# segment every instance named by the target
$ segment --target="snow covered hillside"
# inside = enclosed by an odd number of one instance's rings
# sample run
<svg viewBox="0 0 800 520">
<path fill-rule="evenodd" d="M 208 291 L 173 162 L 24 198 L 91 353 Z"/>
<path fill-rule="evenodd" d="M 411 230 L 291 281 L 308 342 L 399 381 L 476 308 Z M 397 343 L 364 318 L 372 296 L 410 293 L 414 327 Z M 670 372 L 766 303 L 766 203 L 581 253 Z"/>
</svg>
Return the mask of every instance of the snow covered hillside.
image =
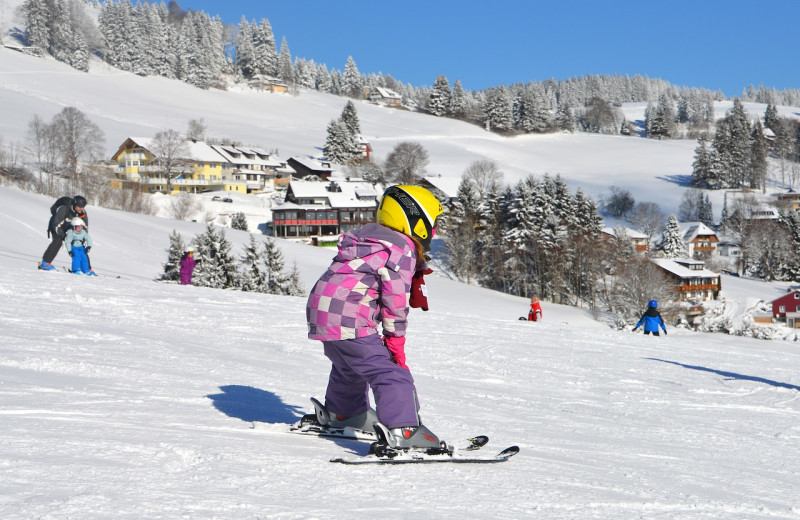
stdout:
<svg viewBox="0 0 800 520">
<path fill-rule="evenodd" d="M 323 397 L 329 366 L 318 344 L 305 337 L 304 299 L 155 283 L 172 228 L 189 237 L 204 230 L 203 225 L 128 214 L 90 206 L 93 264 L 101 276 L 90 278 L 34 269 L 47 240 L 44 233 L 50 198 L 0 187 L 0 446 L 0 516 L 5 519 L 56 518 L 326 519 L 343 517 L 477 519 L 800 519 L 800 350 L 794 342 L 772 342 L 670 329 L 668 337 L 654 338 L 609 329 L 577 309 L 544 304 L 544 322 L 533 324 L 516 320 L 528 308 L 524 300 L 430 276 L 430 312 L 412 311 L 407 352 L 420 394 L 424 421 L 446 440 L 483 432 L 492 438 L 488 450 L 519 444 L 523 451 L 505 464 L 353 467 L 329 464 L 330 457 L 367 452 L 367 443 L 325 440 L 288 433 L 288 425 L 310 410 L 309 396 Z M 332 252 L 279 241 L 288 263 L 296 260 L 308 287 L 322 271 Z M 237 247 L 247 239 L 246 232 L 227 232 Z M 67 265 L 63 251 L 55 264 Z"/>
<path fill-rule="evenodd" d="M 117 70 L 95 60 L 89 73 L 80 72 L 52 59 L 36 58 L 0 47 L 0 106 L 4 107 L 0 128 L 1 145 L 24 144 L 28 124 L 36 114 L 47 122 L 66 106 L 76 106 L 104 131 L 109 159 L 128 136 L 152 136 L 164 128 L 184 132 L 189 120 L 203 118 L 210 137 L 225 137 L 278 152 L 284 160 L 296 155 L 320 156 L 329 122 L 339 117 L 348 99 L 303 89 L 299 96 L 258 92 L 232 86 L 231 91 L 201 90 L 175 80 L 156 77 L 142 77 Z M 430 154 L 429 173 L 449 179 L 454 188 L 466 168 L 476 159 L 491 159 L 499 165 L 507 183 L 514 183 L 528 175 L 561 174 L 573 190 L 579 187 L 597 200 L 612 184 L 630 190 L 637 201 L 656 201 L 666 212 L 676 212 L 691 173 L 695 141 L 660 141 L 629 137 L 582 134 L 527 135 L 505 138 L 464 122 L 378 106 L 361 100 L 356 107 L 363 135 L 370 141 L 375 156 L 383 160 L 400 141 L 419 141 Z M 644 103 L 623 107 L 627 120 L 643 119 Z M 764 115 L 765 105 L 746 104 L 753 114 Z M 717 216 L 721 210 L 721 193 L 711 195 Z M 798 110 L 780 106 L 781 115 L 791 115 Z M 730 103 L 720 103 L 716 113 L 721 117 Z"/>
</svg>

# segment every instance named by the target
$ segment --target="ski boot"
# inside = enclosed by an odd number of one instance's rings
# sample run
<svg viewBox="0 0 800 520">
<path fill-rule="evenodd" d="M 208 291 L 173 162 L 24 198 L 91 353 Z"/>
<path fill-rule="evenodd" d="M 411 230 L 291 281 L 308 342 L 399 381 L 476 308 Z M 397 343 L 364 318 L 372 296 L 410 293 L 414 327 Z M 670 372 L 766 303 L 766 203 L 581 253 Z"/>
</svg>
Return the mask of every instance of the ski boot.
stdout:
<svg viewBox="0 0 800 520">
<path fill-rule="evenodd" d="M 373 424 L 378 421 L 376 412 L 371 407 L 364 413 L 349 417 L 333 413 L 330 411 L 316 399 L 310 398 L 315 408 L 315 414 L 317 421 L 320 425 L 332 428 L 342 428 L 349 427 L 358 430 L 369 432 L 374 432 Z"/>
<path fill-rule="evenodd" d="M 430 455 L 452 453 L 446 444 L 424 425 L 393 428 L 389 428 L 377 421 L 374 425 L 378 440 L 371 445 L 370 452 L 380 457 L 392 458 L 398 454 L 411 451 L 420 451 Z"/>
<path fill-rule="evenodd" d="M 49 262 L 41 261 L 43 262 L 40 262 L 38 267 L 40 270 L 44 270 L 48 271 L 55 270 L 55 267 Z"/>
<path fill-rule="evenodd" d="M 349 417 L 338 415 L 330 411 L 315 398 L 310 398 L 315 408 L 315 413 L 303 416 L 300 421 L 291 427 L 289 431 L 294 431 L 325 436 L 364 440 L 374 440 L 376 437 L 373 425 L 377 420 L 376 411 L 370 408 L 364 413 Z"/>
</svg>

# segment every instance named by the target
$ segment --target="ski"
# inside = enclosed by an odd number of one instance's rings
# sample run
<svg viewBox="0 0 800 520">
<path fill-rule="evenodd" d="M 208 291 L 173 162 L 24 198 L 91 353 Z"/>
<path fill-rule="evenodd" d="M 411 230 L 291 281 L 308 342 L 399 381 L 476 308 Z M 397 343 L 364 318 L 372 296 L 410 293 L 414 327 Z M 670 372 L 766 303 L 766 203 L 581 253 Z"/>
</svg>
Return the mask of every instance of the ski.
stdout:
<svg viewBox="0 0 800 520">
<path fill-rule="evenodd" d="M 376 453 L 358 457 L 339 457 L 331 459 L 330 462 L 352 465 L 371 464 L 408 464 L 431 463 L 461 463 L 468 464 L 491 463 L 498 463 L 507 461 L 519 452 L 519 446 L 510 446 L 496 454 L 487 456 L 481 455 L 463 454 L 458 450 L 453 451 L 432 449 L 426 450 L 394 450 L 390 449 L 380 450 L 380 454 Z"/>
<path fill-rule="evenodd" d="M 304 416 L 301 420 L 291 426 L 290 431 L 294 433 L 324 437 L 340 438 L 344 439 L 374 441 L 378 438 L 375 433 L 350 427 L 351 426 L 341 427 L 324 426 L 318 423 L 317 418 L 315 414 L 309 414 Z"/>
</svg>

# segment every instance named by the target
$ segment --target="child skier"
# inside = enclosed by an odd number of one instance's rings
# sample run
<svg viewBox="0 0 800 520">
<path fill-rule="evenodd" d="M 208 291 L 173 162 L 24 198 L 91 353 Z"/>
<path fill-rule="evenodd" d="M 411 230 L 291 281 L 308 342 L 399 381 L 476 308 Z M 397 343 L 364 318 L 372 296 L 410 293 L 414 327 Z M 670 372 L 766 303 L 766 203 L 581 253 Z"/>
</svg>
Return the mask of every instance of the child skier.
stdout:
<svg viewBox="0 0 800 520">
<path fill-rule="evenodd" d="M 92 241 L 86 229 L 84 221 L 80 218 L 74 218 L 70 223 L 71 227 L 66 233 L 64 241 L 65 248 L 72 259 L 71 273 L 78 275 L 84 274 L 89 275 L 97 275 L 89 266 L 87 254 L 91 249 L 92 245 Z"/>
<path fill-rule="evenodd" d="M 648 307 L 637 324 L 633 329 L 634 332 L 644 323 L 644 334 L 648 336 L 651 332 L 654 336 L 659 336 L 659 325 L 663 331 L 666 336 L 668 334 L 663 320 L 657 308 L 659 303 L 655 300 L 651 300 L 648 304 Z"/>
<path fill-rule="evenodd" d="M 180 262 L 180 285 L 191 285 L 193 272 L 197 262 L 194 258 L 194 246 L 188 246 L 185 250 Z"/>
<path fill-rule="evenodd" d="M 531 296 L 530 310 L 528 316 L 528 321 L 540 321 L 542 317 L 542 311 L 538 296 Z"/>
<path fill-rule="evenodd" d="M 439 438 L 420 422 L 418 400 L 413 378 L 405 362 L 404 344 L 412 285 L 425 284 L 421 274 L 428 273 L 425 252 L 429 251 L 436 219 L 443 211 L 441 203 L 426 189 L 416 186 L 401 185 L 389 187 L 381 198 L 377 214 L 378 224 L 370 224 L 342 235 L 332 264 L 315 285 L 307 301 L 307 317 L 310 338 L 323 341 L 325 355 L 333 362 L 325 398 L 325 413 L 316 415 L 330 418 L 329 426 L 349 426 L 371 432 L 377 420 L 383 427 L 379 439 L 394 448 L 440 447 Z M 370 410 L 369 395 L 370 387 L 376 400 L 376 411 Z M 383 339 L 377 330 L 380 321 Z"/>
</svg>

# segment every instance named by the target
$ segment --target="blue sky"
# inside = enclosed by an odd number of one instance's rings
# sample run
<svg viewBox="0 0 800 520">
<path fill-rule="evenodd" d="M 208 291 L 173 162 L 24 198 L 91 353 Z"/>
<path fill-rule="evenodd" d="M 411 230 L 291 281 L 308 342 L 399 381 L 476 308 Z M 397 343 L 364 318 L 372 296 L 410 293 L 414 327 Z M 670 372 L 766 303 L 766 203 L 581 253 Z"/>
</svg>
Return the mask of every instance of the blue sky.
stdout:
<svg viewBox="0 0 800 520">
<path fill-rule="evenodd" d="M 554 0 L 498 0 L 493 2 L 444 0 L 385 2 L 274 0 L 177 0 L 183 9 L 194 9 L 220 16 L 225 23 L 238 24 L 244 14 L 248 20 L 269 19 L 279 45 L 282 37 L 286 37 L 292 57 L 303 57 L 343 71 L 348 55 L 353 57 L 360 73 L 381 72 L 411 85 L 432 85 L 438 74 L 444 74 L 452 84 L 458 78 L 466 89 L 478 90 L 497 85 L 592 74 L 640 74 L 663 79 L 679 86 L 703 87 L 736 96 L 749 84 L 779 88 L 800 88 L 800 42 L 796 36 L 800 19 L 800 0 L 671 0 L 667 2 L 650 1 Z"/>
</svg>

